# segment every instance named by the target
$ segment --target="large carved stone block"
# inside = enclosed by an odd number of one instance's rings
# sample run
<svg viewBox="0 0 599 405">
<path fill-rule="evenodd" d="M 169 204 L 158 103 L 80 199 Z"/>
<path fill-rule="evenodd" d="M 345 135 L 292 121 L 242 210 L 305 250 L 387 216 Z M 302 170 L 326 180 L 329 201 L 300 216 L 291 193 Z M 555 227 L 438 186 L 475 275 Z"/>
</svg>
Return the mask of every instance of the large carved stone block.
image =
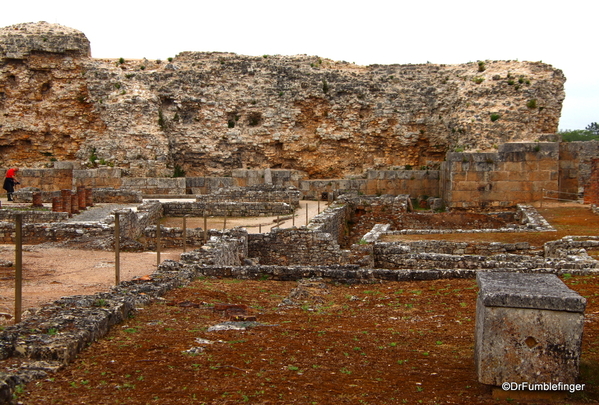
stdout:
<svg viewBox="0 0 599 405">
<path fill-rule="evenodd" d="M 554 274 L 527 274 L 500 272 L 498 273 L 479 273 L 477 279 L 480 291 L 477 303 L 476 322 L 475 360 L 479 383 L 499 386 L 504 382 L 553 383 L 575 383 L 578 374 L 586 299 L 570 289 Z"/>
</svg>

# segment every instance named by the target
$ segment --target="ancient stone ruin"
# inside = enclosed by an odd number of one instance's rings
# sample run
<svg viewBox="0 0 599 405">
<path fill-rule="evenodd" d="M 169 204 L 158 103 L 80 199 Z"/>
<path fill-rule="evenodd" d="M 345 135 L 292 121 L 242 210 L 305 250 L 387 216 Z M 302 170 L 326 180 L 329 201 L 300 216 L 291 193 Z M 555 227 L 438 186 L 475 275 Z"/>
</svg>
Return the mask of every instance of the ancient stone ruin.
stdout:
<svg viewBox="0 0 599 405">
<path fill-rule="evenodd" d="M 184 52 L 166 60 L 98 60 L 90 57 L 90 44 L 83 33 L 70 28 L 42 22 L 16 25 L 0 29 L 0 158 L 5 166 L 43 167 L 55 161 L 76 161 L 85 166 L 105 164 L 121 168 L 131 177 L 172 176 L 175 171 L 192 176 L 229 176 L 233 170 L 276 168 L 304 171 L 310 179 L 360 175 L 369 169 L 438 167 L 448 151 L 463 150 L 492 151 L 505 142 L 534 142 L 556 133 L 564 95 L 564 76 L 561 71 L 541 62 L 485 61 L 454 65 L 373 65 L 366 67 L 307 55 L 247 57 L 228 53 Z"/>
<path fill-rule="evenodd" d="M 250 232 L 246 229 L 161 228 L 161 246 L 190 246 L 177 262 L 163 261 L 149 282 L 124 281 L 111 291 L 83 297 L 65 297 L 0 334 L 0 359 L 19 358 L 24 366 L 1 376 L 0 401 L 8 402 L 16 384 L 41 377 L 70 361 L 88 343 L 98 339 L 140 305 L 200 276 L 297 280 L 314 277 L 348 283 L 475 277 L 479 274 L 510 273 L 589 274 L 599 272 L 599 263 L 584 250 L 599 247 L 599 237 L 567 237 L 535 247 L 523 242 L 390 241 L 386 238 L 406 234 L 555 232 L 533 206 L 547 197 L 598 202 L 598 143 L 562 143 L 555 134 L 564 97 L 562 72 L 540 62 L 488 61 L 458 65 L 361 66 L 303 55 L 250 57 L 224 53 L 185 52 L 165 61 L 91 59 L 89 42 L 81 32 L 52 23 L 18 24 L 0 30 L 0 166 L 21 166 L 20 179 L 25 188 L 14 193 L 18 204 L 55 205 L 55 210 L 31 210 L 24 215 L 24 243 L 56 242 L 112 251 L 115 245 L 115 212 L 120 213 L 120 244 L 139 250 L 156 250 L 157 222 L 162 217 L 294 217 L 303 200 L 319 200 L 323 211 L 298 226 L 276 226 L 268 232 Z M 14 210 L 1 209 L 0 236 L 3 243 L 15 243 Z M 41 332 L 68 319 L 74 332 L 51 337 Z"/>
</svg>

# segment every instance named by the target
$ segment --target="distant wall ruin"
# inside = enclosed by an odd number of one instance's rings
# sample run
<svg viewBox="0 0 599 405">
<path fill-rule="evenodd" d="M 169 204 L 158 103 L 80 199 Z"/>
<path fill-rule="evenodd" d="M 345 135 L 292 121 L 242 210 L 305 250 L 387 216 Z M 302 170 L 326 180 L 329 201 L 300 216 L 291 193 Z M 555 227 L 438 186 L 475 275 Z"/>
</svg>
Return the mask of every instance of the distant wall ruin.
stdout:
<svg viewBox="0 0 599 405">
<path fill-rule="evenodd" d="M 531 142 L 556 132 L 563 102 L 565 77 L 561 71 L 541 62 L 484 61 L 453 65 L 372 65 L 367 67 L 310 56 L 244 56 L 228 53 L 184 52 L 168 60 L 102 60 L 90 58 L 90 44 L 84 34 L 68 27 L 40 22 L 0 28 L 0 161 L 3 166 L 40 167 L 73 160 L 86 167 L 105 165 L 123 169 L 128 177 L 162 177 L 185 173 L 189 177 L 226 177 L 235 170 L 272 168 L 304 171 L 309 179 L 340 178 L 373 170 L 426 166 L 435 170 L 448 152 L 457 149 L 489 151 L 505 142 Z"/>
<path fill-rule="evenodd" d="M 554 142 L 510 143 L 500 145 L 495 152 L 474 153 L 450 152 L 437 171 L 426 167 L 394 170 L 370 170 L 362 175 L 349 178 L 320 180 L 307 179 L 307 174 L 299 171 L 279 169 L 269 170 L 272 180 L 272 186 L 265 183 L 264 170 L 234 170 L 231 177 L 134 178 L 125 176 L 124 170 L 119 168 L 75 169 L 56 168 L 50 169 L 23 169 L 18 173 L 23 186 L 39 188 L 48 202 L 52 192 L 62 189 L 73 189 L 80 186 L 128 191 L 150 196 L 198 195 L 199 202 L 216 199 L 212 194 L 223 188 L 234 194 L 235 187 L 243 187 L 237 193 L 248 194 L 254 187 L 294 187 L 298 190 L 291 198 L 288 193 L 283 199 L 294 204 L 301 198 L 320 199 L 345 193 L 371 195 L 391 194 L 396 195 L 407 194 L 413 197 L 441 197 L 449 208 L 513 207 L 520 203 L 536 202 L 545 197 L 575 200 L 585 195 L 585 201 L 597 202 L 599 193 L 593 190 L 599 170 L 595 157 L 599 154 L 599 141 L 566 143 Z M 275 194 L 267 195 L 260 191 L 266 200 L 283 202 Z M 233 201 L 239 198 L 233 194 L 220 196 L 221 200 Z M 256 200 L 258 194 L 245 199 Z"/>
</svg>

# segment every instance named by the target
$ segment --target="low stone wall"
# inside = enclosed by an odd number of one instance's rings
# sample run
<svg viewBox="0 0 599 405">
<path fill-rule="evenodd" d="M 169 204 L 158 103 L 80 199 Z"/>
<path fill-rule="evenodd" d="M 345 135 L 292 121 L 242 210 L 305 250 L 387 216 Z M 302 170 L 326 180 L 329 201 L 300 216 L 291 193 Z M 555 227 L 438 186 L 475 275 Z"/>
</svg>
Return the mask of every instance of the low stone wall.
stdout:
<svg viewBox="0 0 599 405">
<path fill-rule="evenodd" d="M 299 228 L 273 228 L 269 234 L 249 234 L 248 254 L 251 259 L 257 259 L 261 264 L 272 265 L 317 265 L 325 263 L 330 264 L 339 264 L 346 263 L 347 259 L 335 238 L 331 233 L 322 232 L 304 227 Z"/>
<path fill-rule="evenodd" d="M 241 187 L 235 187 L 220 189 L 213 194 L 196 196 L 196 201 L 205 203 L 228 202 L 284 202 L 298 208 L 301 197 L 300 191 L 294 188 L 290 188 L 268 185 L 259 185 L 261 186 Z"/>
<path fill-rule="evenodd" d="M 391 247 L 378 251 L 375 243 L 374 254 L 374 264 L 375 268 L 424 270 L 429 269 L 465 269 L 492 270 L 501 268 L 516 271 L 533 271 L 544 272 L 587 274 L 589 270 L 599 269 L 599 263 L 595 260 L 587 260 L 583 256 L 563 259 L 559 258 L 546 258 L 539 256 L 530 256 L 504 253 L 489 256 L 477 255 L 458 255 L 435 253 L 406 253 L 401 246 Z"/>
<path fill-rule="evenodd" d="M 108 188 L 93 188 L 92 193 L 94 203 L 140 203 L 143 201 L 142 192 L 135 190 L 120 189 Z"/>
<path fill-rule="evenodd" d="M 599 249 L 599 237 L 595 236 L 568 236 L 559 240 L 546 242 L 544 245 L 544 253 L 545 257 L 563 259 L 571 258 L 574 260 L 594 260 L 586 253 L 587 249 Z"/>
<path fill-rule="evenodd" d="M 300 180 L 297 186 L 307 199 L 320 199 L 324 193 L 338 195 L 346 193 L 355 194 L 367 194 L 372 195 L 391 194 L 395 195 L 406 194 L 416 197 L 421 196 L 440 196 L 440 172 L 436 170 L 428 170 L 368 170 L 363 177 L 340 179 L 312 180 Z"/>
<path fill-rule="evenodd" d="M 62 222 L 58 223 L 42 223 L 24 224 L 22 230 L 23 243 L 28 244 L 37 244 L 47 242 L 58 242 L 76 239 L 85 235 L 91 238 L 103 238 L 112 235 L 113 229 L 106 224 L 98 223 L 67 223 Z M 12 222 L 0 222 L 0 243 L 10 244 L 15 243 L 15 224 Z"/>
<path fill-rule="evenodd" d="M 307 227 L 308 229 L 318 233 L 325 233 L 331 235 L 334 239 L 336 243 L 340 244 L 344 243 L 348 233 L 349 220 L 352 218 L 353 210 L 350 204 L 335 204 L 330 206 L 325 210 L 311 219 Z"/>
<path fill-rule="evenodd" d="M 24 220 L 22 235 L 24 243 L 33 244 L 48 242 L 57 242 L 75 240 L 82 238 L 93 239 L 110 238 L 114 233 L 114 214 L 97 221 L 45 222 L 36 222 Z M 155 224 L 158 219 L 162 217 L 162 205 L 156 201 L 149 201 L 139 206 L 136 211 L 132 210 L 119 210 L 121 237 L 127 239 L 135 239 L 144 234 L 145 228 Z M 15 227 L 14 220 L 10 222 L 0 222 L 0 243 L 15 243 Z M 69 214 L 64 213 L 51 213 L 46 214 L 60 217 L 66 220 Z M 108 244 L 105 248 L 112 249 Z"/>
<path fill-rule="evenodd" d="M 183 229 L 176 227 L 161 227 L 161 247 L 166 248 L 183 247 Z M 204 243 L 202 228 L 188 228 L 186 231 L 186 245 L 189 251 L 202 246 Z M 140 240 L 145 249 L 154 250 L 156 249 L 156 225 L 147 227 L 143 230 L 143 234 Z"/>
<path fill-rule="evenodd" d="M 157 221 L 163 216 L 162 204 L 157 201 L 148 201 L 138 206 L 135 211 L 130 209 L 119 210 L 120 232 L 122 237 L 134 239 L 144 235 L 146 228 L 156 225 Z M 111 215 L 102 221 L 113 226 L 114 222 L 114 215 Z"/>
<path fill-rule="evenodd" d="M 272 184 L 278 186 L 283 186 L 287 187 L 291 186 L 298 187 L 298 182 L 307 177 L 307 173 L 298 170 L 276 169 L 254 169 L 250 170 L 246 169 L 236 169 L 232 171 L 232 177 L 235 183 L 235 185 L 243 187 L 259 185 L 263 185 L 269 176 Z"/>
<path fill-rule="evenodd" d="M 76 169 L 72 171 L 73 179 L 72 185 L 64 188 L 69 189 L 73 187 L 84 186 L 90 188 L 120 188 L 123 180 L 122 176 L 123 174 L 122 169 L 110 167 L 99 167 L 101 168 L 87 169 L 81 169 L 83 170 Z"/>
<path fill-rule="evenodd" d="M 196 195 L 201 194 L 210 194 L 221 188 L 234 187 L 234 186 L 243 185 L 237 183 L 234 178 L 230 177 L 186 177 L 185 180 L 186 194 Z"/>
<path fill-rule="evenodd" d="M 209 234 L 209 239 L 204 246 L 191 252 L 181 254 L 181 262 L 185 264 L 191 264 L 205 266 L 213 265 L 220 266 L 239 266 L 243 264 L 248 255 L 248 235 L 247 231 L 240 229 L 235 229 L 231 230 L 217 231 L 211 230 Z"/>
<path fill-rule="evenodd" d="M 491 228 L 483 229 L 405 229 L 388 232 L 384 235 L 426 234 L 462 233 L 500 233 L 523 232 L 554 232 L 556 231 L 538 212 L 535 208 L 529 205 L 521 204 L 516 205 L 516 218 L 519 218 L 520 225 L 515 224 L 495 229 Z"/>
<path fill-rule="evenodd" d="M 209 216 L 250 217 L 261 216 L 289 215 L 293 214 L 295 210 L 293 206 L 287 203 L 281 202 L 163 202 L 164 216 L 179 217 L 187 215 L 197 217 L 201 217 L 205 214 Z"/>
<path fill-rule="evenodd" d="M 94 188 L 92 191 L 93 202 L 98 203 L 140 203 L 144 200 L 141 191 L 123 189 L 107 188 Z M 32 189 L 28 187 L 27 189 L 17 191 L 14 195 L 16 202 L 23 202 L 32 203 Z M 56 191 L 41 191 L 42 201 L 45 203 L 51 203 L 54 197 L 61 198 L 61 190 Z M 71 190 L 71 188 L 66 189 Z"/>
<path fill-rule="evenodd" d="M 56 212 L 37 210 L 22 210 L 4 209 L 0 209 L 0 221 L 7 221 L 14 222 L 17 214 L 23 214 L 23 223 L 43 223 L 60 222 L 68 219 L 69 215 L 63 212 Z"/>
<path fill-rule="evenodd" d="M 186 194 L 186 178 L 164 178 L 158 177 L 154 178 L 150 177 L 139 178 L 129 177 L 123 177 L 121 180 L 121 188 L 135 190 L 147 195 L 177 195 Z"/>
<path fill-rule="evenodd" d="M 375 254 L 382 256 L 395 253 L 409 254 L 418 253 L 434 253 L 456 255 L 472 255 L 489 256 L 504 253 L 521 254 L 535 254 L 530 252 L 530 246 L 528 242 L 511 243 L 491 242 L 486 243 L 480 242 L 456 242 L 432 240 L 423 240 L 421 241 L 397 242 L 379 242 L 375 243 Z"/>
</svg>

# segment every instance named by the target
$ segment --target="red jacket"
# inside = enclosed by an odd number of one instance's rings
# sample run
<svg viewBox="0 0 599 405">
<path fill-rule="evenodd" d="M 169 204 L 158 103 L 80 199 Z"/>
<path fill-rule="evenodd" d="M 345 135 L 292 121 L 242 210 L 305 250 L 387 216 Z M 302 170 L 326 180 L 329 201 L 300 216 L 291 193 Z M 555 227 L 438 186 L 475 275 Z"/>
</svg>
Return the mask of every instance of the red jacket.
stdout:
<svg viewBox="0 0 599 405">
<path fill-rule="evenodd" d="M 14 178 L 16 173 L 17 169 L 13 168 L 10 168 L 7 172 L 5 177 L 8 178 Z"/>
</svg>

